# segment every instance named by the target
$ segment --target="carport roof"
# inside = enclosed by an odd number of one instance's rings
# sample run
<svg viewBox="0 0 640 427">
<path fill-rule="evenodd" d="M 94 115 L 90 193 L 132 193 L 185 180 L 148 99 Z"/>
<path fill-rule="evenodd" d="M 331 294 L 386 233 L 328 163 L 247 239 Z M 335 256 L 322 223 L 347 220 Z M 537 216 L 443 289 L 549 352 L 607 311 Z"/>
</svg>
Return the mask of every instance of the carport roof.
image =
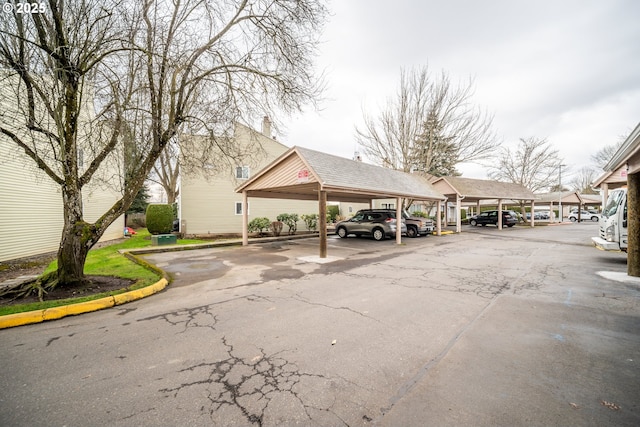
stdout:
<svg viewBox="0 0 640 427">
<path fill-rule="evenodd" d="M 490 180 L 485 180 L 448 176 L 436 178 L 432 183 L 435 189 L 448 196 L 453 196 L 457 195 L 467 201 L 475 201 L 487 199 L 534 200 L 538 199 L 533 193 L 523 186 L 518 184 L 502 182 Z"/>
<path fill-rule="evenodd" d="M 397 197 L 410 198 L 417 200 L 445 200 L 445 197 L 434 189 L 427 179 L 416 175 L 364 163 L 300 147 L 294 146 L 259 172 L 252 178 L 237 188 L 236 192 L 247 192 L 247 196 L 272 198 L 318 200 L 318 191 L 326 191 L 328 200 L 343 201 L 368 201 L 372 199 Z"/>
<path fill-rule="evenodd" d="M 582 196 L 578 191 L 574 191 L 561 192 L 562 199 L 561 200 L 563 204 L 583 204 L 584 200 Z M 539 199 L 536 201 L 541 204 L 550 203 L 557 203 L 559 200 L 559 192 L 552 193 L 538 194 Z"/>
</svg>

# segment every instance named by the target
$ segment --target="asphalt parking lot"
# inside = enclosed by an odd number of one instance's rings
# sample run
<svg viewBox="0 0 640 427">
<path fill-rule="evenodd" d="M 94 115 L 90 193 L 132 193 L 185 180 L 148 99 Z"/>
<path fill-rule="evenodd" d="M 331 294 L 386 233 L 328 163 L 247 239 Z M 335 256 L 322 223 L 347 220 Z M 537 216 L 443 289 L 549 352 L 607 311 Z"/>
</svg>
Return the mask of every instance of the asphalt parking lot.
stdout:
<svg viewBox="0 0 640 427">
<path fill-rule="evenodd" d="M 400 247 L 393 241 L 330 238 L 328 254 L 337 260 L 324 264 L 305 261 L 319 252 L 316 239 L 149 255 L 147 259 L 175 275 L 170 288 L 155 296 L 101 312 L 0 331 L 0 425 L 112 425 L 116 426 L 223 425 L 419 426 L 640 425 L 640 283 L 609 280 L 597 272 L 626 272 L 626 254 L 601 252 L 588 244 L 597 229 L 596 223 L 528 228 L 463 227 L 462 234 L 404 240 Z"/>
</svg>

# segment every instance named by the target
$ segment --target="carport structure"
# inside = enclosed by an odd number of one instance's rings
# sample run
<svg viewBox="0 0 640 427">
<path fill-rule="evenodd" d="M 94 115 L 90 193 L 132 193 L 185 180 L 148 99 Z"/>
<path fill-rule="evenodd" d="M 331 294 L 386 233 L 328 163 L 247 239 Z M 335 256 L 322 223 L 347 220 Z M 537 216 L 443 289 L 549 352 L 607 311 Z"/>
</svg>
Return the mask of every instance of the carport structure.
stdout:
<svg viewBox="0 0 640 427">
<path fill-rule="evenodd" d="M 417 175 L 371 165 L 300 147 L 294 146 L 238 188 L 235 192 L 242 193 L 243 215 L 243 245 L 248 245 L 248 201 L 249 197 L 307 200 L 319 200 L 319 218 L 320 258 L 327 258 L 327 233 L 326 212 L 327 200 L 340 201 L 359 202 L 372 204 L 372 200 L 393 198 L 397 199 L 396 218 L 401 218 L 402 198 L 433 202 L 437 202 L 437 235 L 441 232 L 440 209 L 445 197 L 434 189 L 427 179 Z M 401 233 L 396 233 L 396 242 L 401 244 Z"/>
<path fill-rule="evenodd" d="M 531 207 L 531 212 L 534 212 L 534 204 L 537 197 L 529 190 L 521 185 L 496 181 L 447 176 L 448 177 L 439 177 L 432 181 L 435 190 L 443 194 L 450 200 L 455 200 L 456 206 L 456 232 L 461 232 L 461 205 L 462 201 L 476 203 L 478 212 L 480 212 L 480 200 L 496 200 L 498 207 L 498 228 L 502 230 L 502 217 L 501 213 L 502 209 L 503 201 L 508 200 L 529 202 Z M 534 227 L 534 220 L 532 215 L 531 222 L 531 226 Z"/>
<path fill-rule="evenodd" d="M 550 193 L 542 194 L 538 194 L 538 205 L 548 205 L 551 213 L 553 216 L 554 207 L 558 207 L 558 221 L 562 223 L 563 217 L 564 207 L 569 206 L 574 206 L 578 208 L 578 219 L 581 219 L 581 212 L 585 202 L 581 194 L 577 191 L 567 191 L 563 192 Z"/>
</svg>

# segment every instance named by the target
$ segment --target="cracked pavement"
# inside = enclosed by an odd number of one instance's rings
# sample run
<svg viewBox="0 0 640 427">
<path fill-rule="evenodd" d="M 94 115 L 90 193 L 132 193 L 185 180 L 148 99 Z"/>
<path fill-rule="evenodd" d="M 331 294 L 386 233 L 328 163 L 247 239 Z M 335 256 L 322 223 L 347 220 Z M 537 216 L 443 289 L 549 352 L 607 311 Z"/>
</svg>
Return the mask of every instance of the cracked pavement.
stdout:
<svg viewBox="0 0 640 427">
<path fill-rule="evenodd" d="M 626 271 L 626 255 L 599 251 L 588 245 L 597 224 L 573 224 L 565 226 L 509 229 L 465 228 L 463 234 L 405 240 L 401 247 L 390 241 L 329 238 L 329 254 L 343 259 L 327 264 L 306 263 L 299 258 L 317 254 L 316 239 L 158 254 L 146 257 L 175 276 L 172 285 L 159 295 L 100 312 L 0 331 L 0 387 L 0 425 L 55 425 L 169 426 L 176 425 L 264 426 L 297 425 L 340 426 L 453 425 L 640 425 L 640 285 L 618 283 L 595 274 L 599 271 Z"/>
</svg>

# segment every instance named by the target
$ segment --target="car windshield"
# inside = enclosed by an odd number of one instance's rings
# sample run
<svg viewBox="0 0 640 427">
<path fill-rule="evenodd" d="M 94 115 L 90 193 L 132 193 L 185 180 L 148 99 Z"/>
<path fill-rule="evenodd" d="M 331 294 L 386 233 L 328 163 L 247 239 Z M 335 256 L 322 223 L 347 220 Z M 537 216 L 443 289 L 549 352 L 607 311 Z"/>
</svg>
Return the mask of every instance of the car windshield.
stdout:
<svg viewBox="0 0 640 427">
<path fill-rule="evenodd" d="M 605 208 L 602 213 L 602 217 L 608 217 L 613 215 L 617 212 L 617 208 L 620 201 L 624 193 L 622 190 L 618 190 L 612 192 L 609 197 L 606 204 Z"/>
</svg>

